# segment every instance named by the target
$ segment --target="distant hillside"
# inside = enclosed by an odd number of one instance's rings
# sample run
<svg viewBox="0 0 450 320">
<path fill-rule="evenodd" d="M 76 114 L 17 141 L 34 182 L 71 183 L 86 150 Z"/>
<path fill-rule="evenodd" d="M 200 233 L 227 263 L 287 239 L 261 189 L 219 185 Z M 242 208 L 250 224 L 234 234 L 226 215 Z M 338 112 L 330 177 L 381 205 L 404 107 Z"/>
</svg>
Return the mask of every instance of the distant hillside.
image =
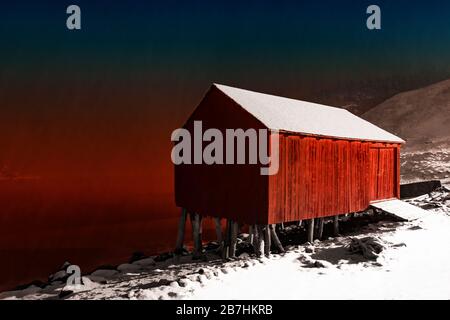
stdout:
<svg viewBox="0 0 450 320">
<path fill-rule="evenodd" d="M 371 122 L 399 136 L 407 141 L 407 149 L 428 149 L 443 146 L 450 146 L 450 80 L 446 80 L 423 88 L 398 94 L 366 112 L 361 116 Z"/>
</svg>

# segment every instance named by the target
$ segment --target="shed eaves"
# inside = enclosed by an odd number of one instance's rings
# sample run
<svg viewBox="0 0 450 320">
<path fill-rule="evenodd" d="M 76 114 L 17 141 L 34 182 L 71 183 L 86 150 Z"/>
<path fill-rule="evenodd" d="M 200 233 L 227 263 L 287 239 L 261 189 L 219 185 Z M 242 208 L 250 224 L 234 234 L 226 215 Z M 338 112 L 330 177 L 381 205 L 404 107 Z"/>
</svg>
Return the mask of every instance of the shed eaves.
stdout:
<svg viewBox="0 0 450 320">
<path fill-rule="evenodd" d="M 348 139 L 364 140 L 399 143 L 404 143 L 404 140 L 355 115 L 344 109 L 272 95 L 236 88 L 218 84 L 213 85 L 238 104 L 244 109 L 251 114 L 269 129 L 297 133 Z"/>
</svg>

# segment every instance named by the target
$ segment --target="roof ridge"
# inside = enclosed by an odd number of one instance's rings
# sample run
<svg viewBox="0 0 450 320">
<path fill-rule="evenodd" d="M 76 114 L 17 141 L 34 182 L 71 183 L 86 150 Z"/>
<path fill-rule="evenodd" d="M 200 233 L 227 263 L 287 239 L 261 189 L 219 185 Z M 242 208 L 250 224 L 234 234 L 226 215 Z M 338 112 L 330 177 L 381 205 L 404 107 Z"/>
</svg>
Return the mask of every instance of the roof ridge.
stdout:
<svg viewBox="0 0 450 320">
<path fill-rule="evenodd" d="M 362 118 L 355 115 L 346 109 L 285 97 L 243 89 L 215 83 L 211 86 L 216 88 L 253 116 L 269 129 L 332 137 L 350 139 L 385 142 L 404 143 L 404 140 Z"/>
<path fill-rule="evenodd" d="M 223 92 L 228 95 L 227 93 L 220 89 L 220 87 L 230 88 L 231 89 L 238 90 L 251 93 L 268 96 L 275 97 L 277 98 L 290 100 L 297 101 L 314 105 L 316 105 L 328 108 L 333 108 L 339 111 L 343 111 L 350 112 L 347 110 L 339 107 L 327 105 L 315 102 L 297 99 L 273 94 L 256 91 L 231 86 L 217 83 L 213 83 L 212 85 L 219 89 L 219 90 Z"/>
</svg>

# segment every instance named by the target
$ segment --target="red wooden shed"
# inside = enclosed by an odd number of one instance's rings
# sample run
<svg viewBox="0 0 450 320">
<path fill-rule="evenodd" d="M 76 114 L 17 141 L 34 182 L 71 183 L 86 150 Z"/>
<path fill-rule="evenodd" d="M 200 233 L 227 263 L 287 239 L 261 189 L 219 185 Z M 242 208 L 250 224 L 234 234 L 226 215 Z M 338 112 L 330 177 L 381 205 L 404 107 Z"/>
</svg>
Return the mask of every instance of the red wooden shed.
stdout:
<svg viewBox="0 0 450 320">
<path fill-rule="evenodd" d="M 235 88 L 214 83 L 183 127 L 193 133 L 193 121 L 202 121 L 203 130 L 214 128 L 224 131 L 228 128 L 257 129 L 268 129 L 272 134 L 279 134 L 279 169 L 277 175 L 260 175 L 260 165 L 183 164 L 175 166 L 175 197 L 177 206 L 202 215 L 232 219 L 241 223 L 263 225 L 338 215 L 366 210 L 371 202 L 392 198 L 399 198 L 400 174 L 400 148 L 404 141 L 398 137 L 362 119 L 343 109 Z"/>
<path fill-rule="evenodd" d="M 318 238 L 322 236 L 324 218 L 334 216 L 334 231 L 338 234 L 338 216 L 342 214 L 365 211 L 372 202 L 400 197 L 400 148 L 404 140 L 354 115 L 347 110 L 214 84 L 182 128 L 198 143 L 198 124 L 201 123 L 201 133 L 211 128 L 225 136 L 228 129 L 252 130 L 268 132 L 269 151 L 278 150 L 278 171 L 272 175 L 261 175 L 261 164 L 208 164 L 197 161 L 175 165 L 175 200 L 178 207 L 183 207 L 175 253 L 181 251 L 183 241 L 186 213 L 190 212 L 194 238 L 194 257 L 201 257 L 201 216 L 216 216 L 216 228 L 224 257 L 235 256 L 236 238 L 240 224 L 244 223 L 252 226 L 251 234 L 255 234 L 256 242 L 250 239 L 257 254 L 261 252 L 261 241 L 264 241 L 264 253 L 269 255 L 272 237 L 280 252 L 284 250 L 273 225 L 285 222 L 308 220 L 308 242 L 314 239 L 314 220 L 319 217 Z M 225 242 L 222 241 L 220 217 L 228 220 Z M 199 149 L 194 146 L 186 153 L 199 155 Z M 230 151 L 222 146 L 224 154 Z M 250 142 L 245 146 L 250 150 Z M 211 136 L 207 141 L 214 141 Z"/>
</svg>

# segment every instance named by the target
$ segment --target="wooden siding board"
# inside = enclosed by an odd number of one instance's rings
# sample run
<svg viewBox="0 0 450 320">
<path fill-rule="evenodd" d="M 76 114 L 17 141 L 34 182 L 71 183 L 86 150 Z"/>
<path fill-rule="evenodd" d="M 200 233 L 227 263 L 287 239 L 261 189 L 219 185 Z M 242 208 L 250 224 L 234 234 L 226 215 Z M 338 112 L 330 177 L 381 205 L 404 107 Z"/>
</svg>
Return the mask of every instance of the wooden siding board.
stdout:
<svg viewBox="0 0 450 320">
<path fill-rule="evenodd" d="M 271 195 L 270 210 L 273 214 L 272 223 L 329 216 L 365 210 L 371 201 L 381 198 L 390 198 L 396 196 L 398 179 L 397 164 L 397 145 L 367 142 L 335 140 L 304 136 L 290 136 L 284 133 L 280 143 L 280 155 L 282 159 L 279 172 L 276 179 L 271 179 L 271 190 L 276 196 Z"/>
</svg>

